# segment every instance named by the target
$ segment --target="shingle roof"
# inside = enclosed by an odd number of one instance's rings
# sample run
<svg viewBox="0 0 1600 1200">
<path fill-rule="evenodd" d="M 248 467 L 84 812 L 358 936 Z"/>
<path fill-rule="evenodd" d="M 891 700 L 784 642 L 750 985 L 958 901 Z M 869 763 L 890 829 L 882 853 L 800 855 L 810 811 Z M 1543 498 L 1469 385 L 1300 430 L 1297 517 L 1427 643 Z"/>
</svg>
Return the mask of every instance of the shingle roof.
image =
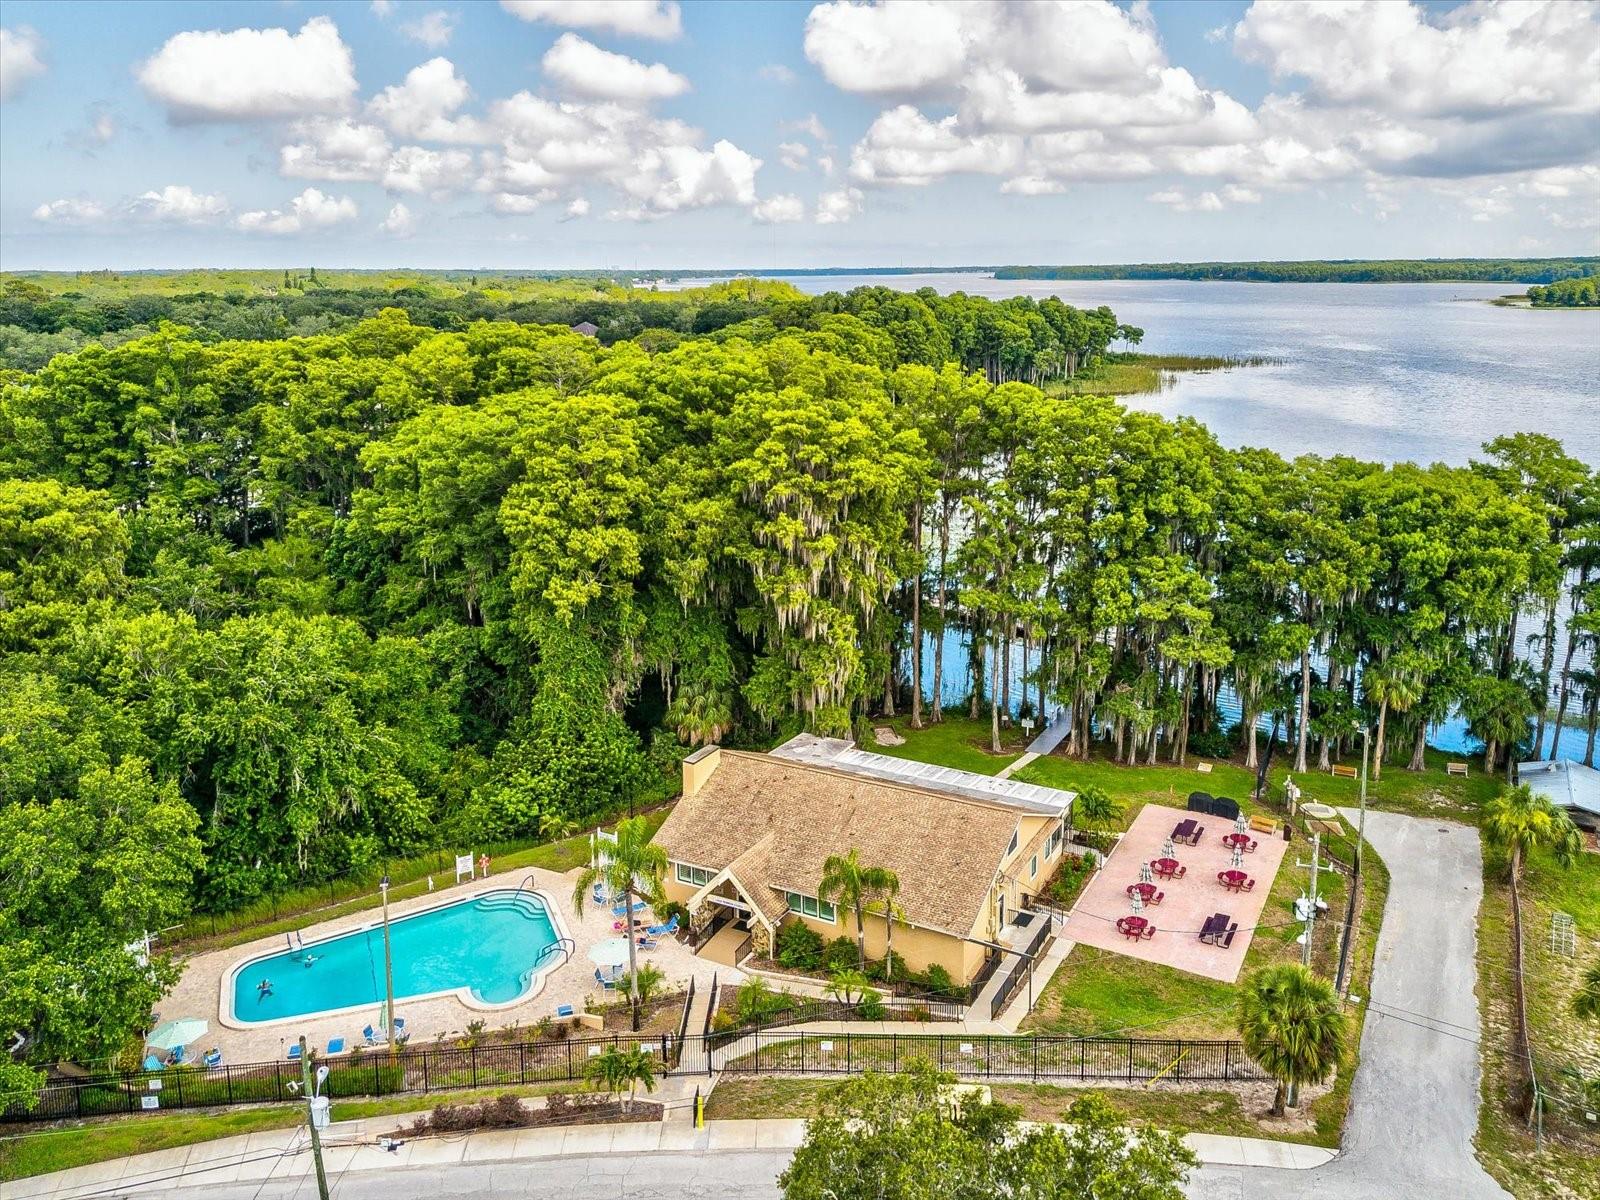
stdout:
<svg viewBox="0 0 1600 1200">
<path fill-rule="evenodd" d="M 769 917 L 782 914 L 784 889 L 815 896 L 826 857 L 856 849 L 863 864 L 894 870 L 902 885 L 897 900 L 911 923 L 965 937 L 972 931 L 1021 814 L 1014 809 L 761 754 L 721 750 L 719 764 L 697 793 L 680 800 L 654 838 L 672 859 L 719 871 L 729 866 L 745 889 L 769 893 L 752 897 Z"/>
</svg>

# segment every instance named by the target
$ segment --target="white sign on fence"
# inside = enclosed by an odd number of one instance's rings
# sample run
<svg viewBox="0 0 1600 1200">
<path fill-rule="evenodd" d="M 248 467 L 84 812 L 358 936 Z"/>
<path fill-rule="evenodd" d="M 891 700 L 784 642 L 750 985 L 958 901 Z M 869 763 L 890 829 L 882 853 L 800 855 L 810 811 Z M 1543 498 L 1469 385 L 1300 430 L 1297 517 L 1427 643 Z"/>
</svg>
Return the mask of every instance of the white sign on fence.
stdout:
<svg viewBox="0 0 1600 1200">
<path fill-rule="evenodd" d="M 146 1095 L 141 1097 L 141 1108 L 145 1110 L 157 1110 L 160 1106 L 160 1097 L 157 1095 Z"/>
<path fill-rule="evenodd" d="M 468 854 L 455 856 L 455 880 L 458 884 L 464 877 L 470 879 L 475 877 L 474 856 L 469 852 Z"/>
</svg>

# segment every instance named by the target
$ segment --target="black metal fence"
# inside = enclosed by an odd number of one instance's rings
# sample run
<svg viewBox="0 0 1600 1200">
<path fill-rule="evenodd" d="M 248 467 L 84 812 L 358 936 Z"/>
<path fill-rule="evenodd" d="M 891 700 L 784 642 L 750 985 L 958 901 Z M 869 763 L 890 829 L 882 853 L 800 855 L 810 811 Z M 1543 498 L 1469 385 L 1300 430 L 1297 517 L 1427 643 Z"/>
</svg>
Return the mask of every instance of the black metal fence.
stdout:
<svg viewBox="0 0 1600 1200">
<path fill-rule="evenodd" d="M 583 1079 L 588 1061 L 611 1046 L 639 1044 L 659 1057 L 666 1071 L 678 1049 L 671 1036 L 610 1035 L 471 1047 L 433 1047 L 401 1050 L 392 1057 L 382 1048 L 323 1060 L 330 1070 L 323 1094 L 334 1098 L 432 1092 Z M 33 1121 L 270 1102 L 284 1102 L 300 1098 L 301 1064 L 287 1061 L 116 1073 L 53 1084 L 39 1090 L 35 1105 L 12 1103 L 0 1108 L 0 1120 Z"/>
<path fill-rule="evenodd" d="M 1235 1082 L 1263 1080 L 1269 1078 L 1248 1058 L 1237 1041 L 1211 1041 L 928 1034 L 889 1034 L 786 1032 L 760 1032 L 744 1035 L 750 1040 L 743 1053 L 719 1065 L 722 1071 L 739 1074 L 854 1074 L 869 1070 L 895 1072 L 917 1059 L 930 1061 L 938 1069 L 977 1078 Z"/>
<path fill-rule="evenodd" d="M 1042 926 L 1034 935 L 1010 968 L 1010 973 L 1001 983 L 991 1000 L 990 1016 L 993 1020 L 1003 1011 L 1019 987 L 1031 979 L 1036 958 L 1054 936 L 1054 919 L 1046 915 Z"/>
<path fill-rule="evenodd" d="M 707 1033 L 706 1046 L 709 1051 L 715 1051 L 755 1032 L 769 1029 L 823 1021 L 856 1021 L 866 1019 L 862 1014 L 861 1005 L 814 997 L 790 997 L 791 1007 L 769 1013 L 758 1022 Z M 924 1000 L 881 1000 L 884 1010 L 884 1019 L 913 1023 L 927 1021 L 961 1021 L 965 1014 L 965 1008 L 957 1002 Z"/>
<path fill-rule="evenodd" d="M 391 1058 L 382 1048 L 325 1061 L 331 1070 L 322 1094 L 337 1098 L 414 1094 L 583 1080 L 589 1061 L 613 1046 L 640 1045 L 659 1059 L 661 1075 L 719 1070 L 736 1074 L 848 1075 L 870 1070 L 893 1072 L 920 1058 L 960 1076 L 997 1079 L 1239 1082 L 1267 1079 L 1235 1041 L 1045 1037 L 923 1033 L 823 1033 L 748 1029 L 704 1037 L 613 1035 L 462 1048 L 403 1049 Z M 31 1106 L 7 1105 L 0 1114 L 6 1122 L 41 1121 L 300 1100 L 301 1065 L 285 1061 L 103 1075 L 45 1086 Z M 685 1053 L 690 1042 L 700 1042 L 705 1055 Z M 688 1057 L 695 1066 L 679 1066 Z"/>
</svg>

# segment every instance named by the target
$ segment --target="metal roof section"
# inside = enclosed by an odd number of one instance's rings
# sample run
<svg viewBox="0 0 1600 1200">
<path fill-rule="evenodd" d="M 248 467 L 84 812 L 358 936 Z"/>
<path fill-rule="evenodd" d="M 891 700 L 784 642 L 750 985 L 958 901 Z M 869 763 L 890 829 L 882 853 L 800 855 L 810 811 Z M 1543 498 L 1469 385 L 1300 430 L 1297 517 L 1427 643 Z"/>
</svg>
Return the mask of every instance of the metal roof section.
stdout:
<svg viewBox="0 0 1600 1200">
<path fill-rule="evenodd" d="M 998 779 L 978 773 L 861 750 L 853 741 L 801 733 L 769 752 L 773 756 L 849 772 L 854 774 L 1009 807 L 1036 814 L 1061 815 L 1068 810 L 1076 793 L 1008 779 Z"/>
<path fill-rule="evenodd" d="M 1558 805 L 1600 815 L 1600 771 L 1571 760 L 1560 759 L 1553 761 L 1535 761 L 1518 763 L 1518 780 L 1529 785 L 1533 791 L 1548 797 Z"/>
</svg>

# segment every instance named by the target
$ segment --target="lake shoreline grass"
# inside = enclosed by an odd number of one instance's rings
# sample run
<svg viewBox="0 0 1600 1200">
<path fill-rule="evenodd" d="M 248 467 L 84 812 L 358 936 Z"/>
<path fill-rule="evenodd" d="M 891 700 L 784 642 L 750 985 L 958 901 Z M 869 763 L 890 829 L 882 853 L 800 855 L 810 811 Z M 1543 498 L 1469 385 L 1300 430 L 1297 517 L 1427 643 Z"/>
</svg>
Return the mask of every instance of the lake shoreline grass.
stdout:
<svg viewBox="0 0 1600 1200">
<path fill-rule="evenodd" d="M 1130 395 L 1156 393 L 1170 387 L 1179 373 L 1190 372 L 1199 373 L 1275 365 L 1283 360 L 1261 355 L 1246 356 L 1153 354 L 1132 352 L 1110 354 L 1068 380 L 1046 385 L 1047 392 L 1062 395 Z"/>
</svg>

